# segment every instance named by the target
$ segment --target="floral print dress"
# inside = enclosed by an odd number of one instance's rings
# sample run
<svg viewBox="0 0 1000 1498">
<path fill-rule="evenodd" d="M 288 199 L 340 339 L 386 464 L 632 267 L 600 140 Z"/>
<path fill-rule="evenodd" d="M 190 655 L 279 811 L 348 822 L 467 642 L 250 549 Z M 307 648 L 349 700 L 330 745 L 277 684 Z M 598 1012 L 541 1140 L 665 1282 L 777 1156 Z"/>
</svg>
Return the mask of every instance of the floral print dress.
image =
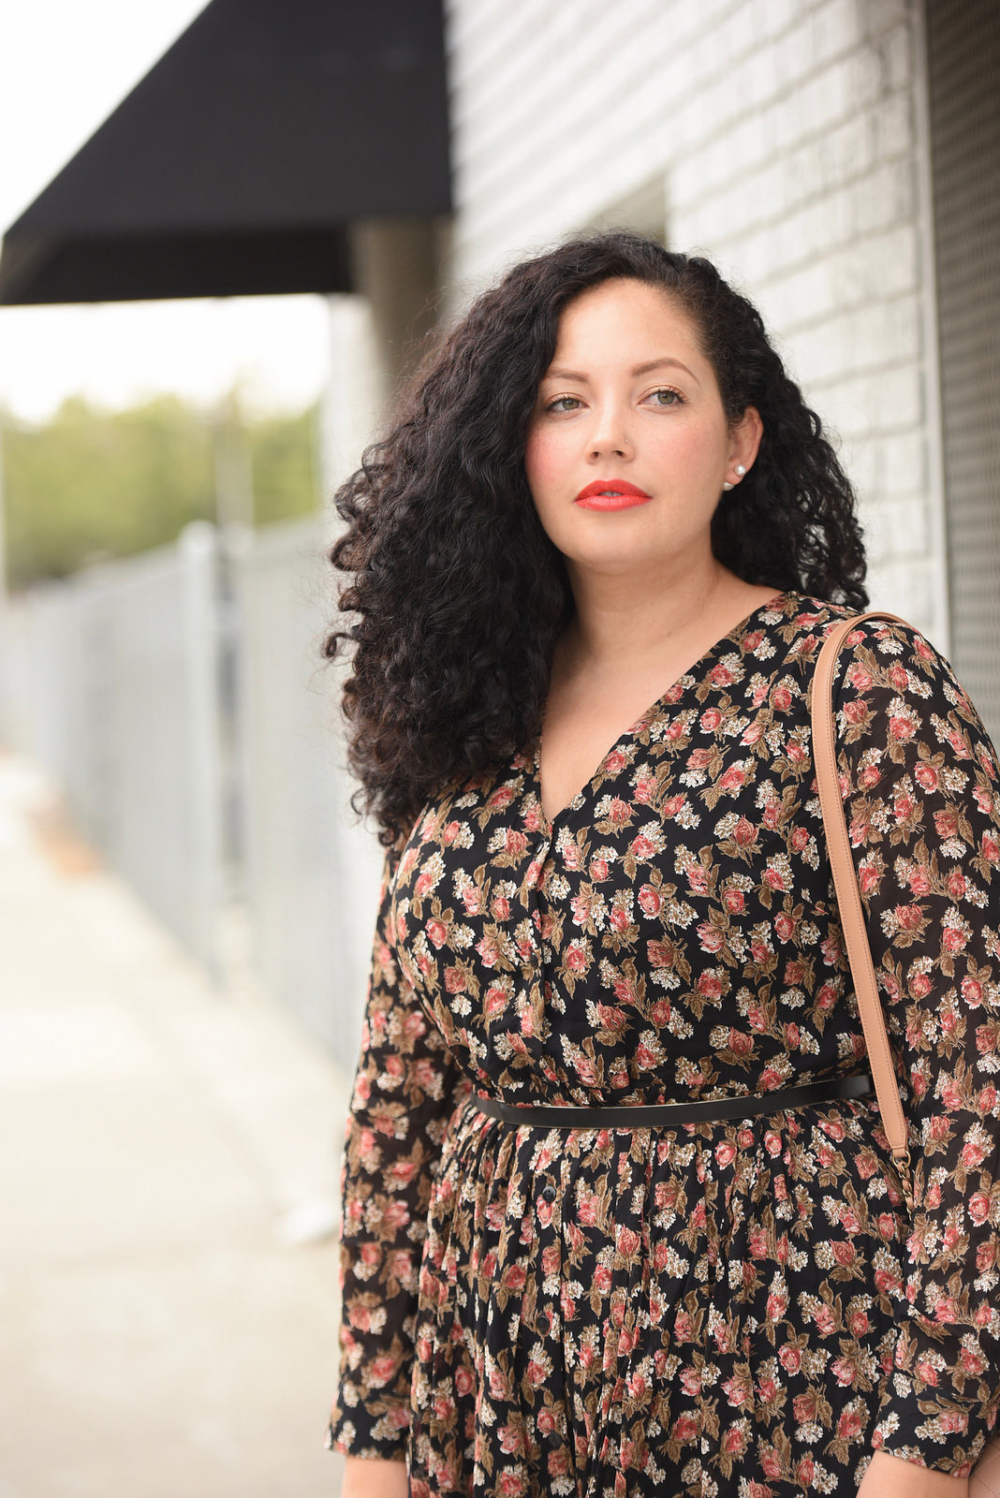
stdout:
<svg viewBox="0 0 1000 1498">
<path fill-rule="evenodd" d="M 837 750 L 850 838 L 916 1161 L 914 1215 L 908 1215 L 873 1096 L 718 1122 L 669 1127 L 551 1129 L 497 1121 L 477 1108 L 478 1095 L 514 1103 L 657 1104 L 776 1089 L 865 1070 L 866 1051 L 842 940 L 811 756 L 809 713 L 813 668 L 824 633 L 854 609 L 784 590 L 745 617 L 618 738 L 581 792 L 549 824 L 540 806 L 537 741 L 481 776 L 448 785 L 386 857 L 363 1030 L 342 1161 L 340 1382 L 325 1441 L 331 1451 L 406 1461 L 413 1498 L 782 1498 L 791 1494 L 854 1495 L 875 1447 L 949 1474 L 967 1474 L 993 1426 L 1000 1389 L 1000 763 L 987 731 L 947 661 L 915 627 L 869 619 L 847 635 L 834 678 Z"/>
</svg>

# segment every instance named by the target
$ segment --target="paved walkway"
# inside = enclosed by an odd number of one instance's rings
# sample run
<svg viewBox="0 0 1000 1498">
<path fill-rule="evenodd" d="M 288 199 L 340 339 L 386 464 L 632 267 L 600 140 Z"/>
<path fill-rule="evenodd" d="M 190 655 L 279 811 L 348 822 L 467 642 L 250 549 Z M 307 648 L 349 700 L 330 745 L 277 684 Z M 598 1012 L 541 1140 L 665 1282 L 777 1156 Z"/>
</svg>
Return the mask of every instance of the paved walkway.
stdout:
<svg viewBox="0 0 1000 1498">
<path fill-rule="evenodd" d="M 275 1009 L 234 973 L 225 992 L 212 987 L 124 885 L 106 871 L 60 821 L 46 781 L 27 761 L 0 750 L 0 1358 L 0 1498 L 331 1498 L 339 1492 L 343 1459 L 323 1449 L 323 1435 L 335 1386 L 337 1321 L 336 1178 L 348 1100 L 344 1078 L 290 1017 Z"/>
</svg>

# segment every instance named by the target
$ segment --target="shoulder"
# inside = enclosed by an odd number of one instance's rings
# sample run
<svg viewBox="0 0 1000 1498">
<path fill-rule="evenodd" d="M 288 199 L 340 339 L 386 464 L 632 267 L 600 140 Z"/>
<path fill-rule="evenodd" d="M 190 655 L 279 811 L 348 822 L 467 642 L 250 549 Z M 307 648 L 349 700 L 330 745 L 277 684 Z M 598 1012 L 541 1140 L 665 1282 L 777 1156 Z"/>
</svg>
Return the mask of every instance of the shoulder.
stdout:
<svg viewBox="0 0 1000 1498">
<path fill-rule="evenodd" d="M 921 761 L 939 757 L 957 764 L 978 765 L 992 782 L 1000 775 L 995 748 L 976 707 L 959 680 L 949 659 L 922 630 L 909 622 L 876 617 L 862 620 L 846 633 L 835 665 L 832 697 L 840 745 L 855 745 L 864 753 L 885 752 L 901 763 L 914 754 Z"/>
<path fill-rule="evenodd" d="M 915 625 L 905 620 L 865 617 L 846 631 L 839 651 L 834 672 L 834 691 L 843 695 L 887 692 L 897 697 L 928 701 L 932 698 L 969 720 L 978 719 L 974 706 L 958 679 L 951 662 L 927 635 Z M 836 619 L 831 619 L 823 635 L 836 626 Z M 850 617 L 849 611 L 841 611 L 839 618 Z"/>
<path fill-rule="evenodd" d="M 881 681 L 888 672 L 889 684 L 901 691 L 912 685 L 919 694 L 921 681 L 931 682 L 940 687 L 957 706 L 971 707 L 968 697 L 958 680 L 951 663 L 924 632 L 908 621 L 881 617 L 861 617 L 866 611 L 801 593 L 788 595 L 798 607 L 789 611 L 785 626 L 794 634 L 794 644 L 800 653 L 816 657 L 828 635 L 844 621 L 854 618 L 860 620 L 843 636 L 834 669 L 834 686 L 869 687 L 873 672 Z"/>
<path fill-rule="evenodd" d="M 402 860 L 410 836 L 405 833 L 399 833 L 390 841 L 384 841 L 380 838 L 382 853 L 382 863 L 380 885 L 380 900 L 385 900 L 399 873 Z"/>
<path fill-rule="evenodd" d="M 758 654 L 768 653 L 775 666 L 797 684 L 797 691 L 807 700 L 811 697 L 811 686 L 817 659 L 827 636 L 842 622 L 858 614 L 857 608 L 796 590 L 787 590 L 776 605 L 762 616 L 762 628 L 756 633 L 764 639 Z M 834 692 L 854 652 L 864 648 L 866 642 L 879 637 L 885 621 L 867 620 L 842 641 L 835 665 Z"/>
<path fill-rule="evenodd" d="M 783 650 L 788 657 L 807 661 L 817 653 L 826 634 L 839 622 L 857 612 L 853 608 L 795 590 L 786 590 L 773 606 L 760 615 L 761 628 L 756 634 L 766 634 L 774 645 Z"/>
</svg>

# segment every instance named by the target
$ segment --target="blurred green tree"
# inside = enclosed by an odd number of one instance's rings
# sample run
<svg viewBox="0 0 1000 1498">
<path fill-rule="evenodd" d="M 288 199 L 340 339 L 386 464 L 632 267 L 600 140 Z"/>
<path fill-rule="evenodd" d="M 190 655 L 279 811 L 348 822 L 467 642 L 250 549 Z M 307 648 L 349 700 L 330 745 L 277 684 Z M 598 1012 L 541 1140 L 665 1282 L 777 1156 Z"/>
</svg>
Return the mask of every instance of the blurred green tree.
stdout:
<svg viewBox="0 0 1000 1498">
<path fill-rule="evenodd" d="M 250 450 L 255 520 L 258 525 L 291 518 L 316 510 L 320 504 L 321 482 L 318 446 L 318 412 L 316 406 L 311 406 L 296 416 L 273 416 L 246 424 Z"/>
<path fill-rule="evenodd" d="M 93 561 L 132 554 L 173 540 L 188 521 L 217 516 L 219 422 L 236 423 L 248 464 L 255 525 L 314 512 L 319 502 L 316 406 L 295 414 L 248 418 L 235 396 L 215 411 L 198 408 L 174 396 L 161 396 L 126 410 L 105 411 L 78 397 L 67 400 L 47 423 L 34 425 L 1 416 L 8 584 L 14 590 L 41 579 L 64 576 Z"/>
</svg>

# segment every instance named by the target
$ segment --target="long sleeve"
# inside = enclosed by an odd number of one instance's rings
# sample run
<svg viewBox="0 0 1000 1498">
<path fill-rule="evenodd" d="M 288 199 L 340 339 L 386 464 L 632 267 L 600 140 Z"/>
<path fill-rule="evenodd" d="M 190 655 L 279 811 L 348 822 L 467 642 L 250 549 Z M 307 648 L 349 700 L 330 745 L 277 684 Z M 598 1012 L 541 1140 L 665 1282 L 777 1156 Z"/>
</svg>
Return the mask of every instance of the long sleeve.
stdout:
<svg viewBox="0 0 1000 1498">
<path fill-rule="evenodd" d="M 391 925 L 392 883 L 401 853 L 390 847 L 383 868 L 360 1053 L 346 1127 L 341 1170 L 340 1279 L 341 1301 L 339 1386 L 326 1434 L 325 1448 L 361 1457 L 405 1460 L 407 1446 L 419 1268 L 432 1183 L 440 1161 L 440 1144 L 463 1083 L 451 1052 L 403 976 L 393 948 Z"/>
<path fill-rule="evenodd" d="M 1000 1387 L 1000 817 L 1000 765 L 991 739 L 949 664 L 915 628 L 876 619 L 866 621 L 847 637 L 838 659 L 833 689 L 841 786 L 884 1013 L 899 1063 L 914 1166 L 915 1208 L 905 1248 L 899 1336 L 877 1415 L 874 1441 L 889 1453 L 956 1476 L 967 1475 L 989 1435 Z"/>
</svg>

